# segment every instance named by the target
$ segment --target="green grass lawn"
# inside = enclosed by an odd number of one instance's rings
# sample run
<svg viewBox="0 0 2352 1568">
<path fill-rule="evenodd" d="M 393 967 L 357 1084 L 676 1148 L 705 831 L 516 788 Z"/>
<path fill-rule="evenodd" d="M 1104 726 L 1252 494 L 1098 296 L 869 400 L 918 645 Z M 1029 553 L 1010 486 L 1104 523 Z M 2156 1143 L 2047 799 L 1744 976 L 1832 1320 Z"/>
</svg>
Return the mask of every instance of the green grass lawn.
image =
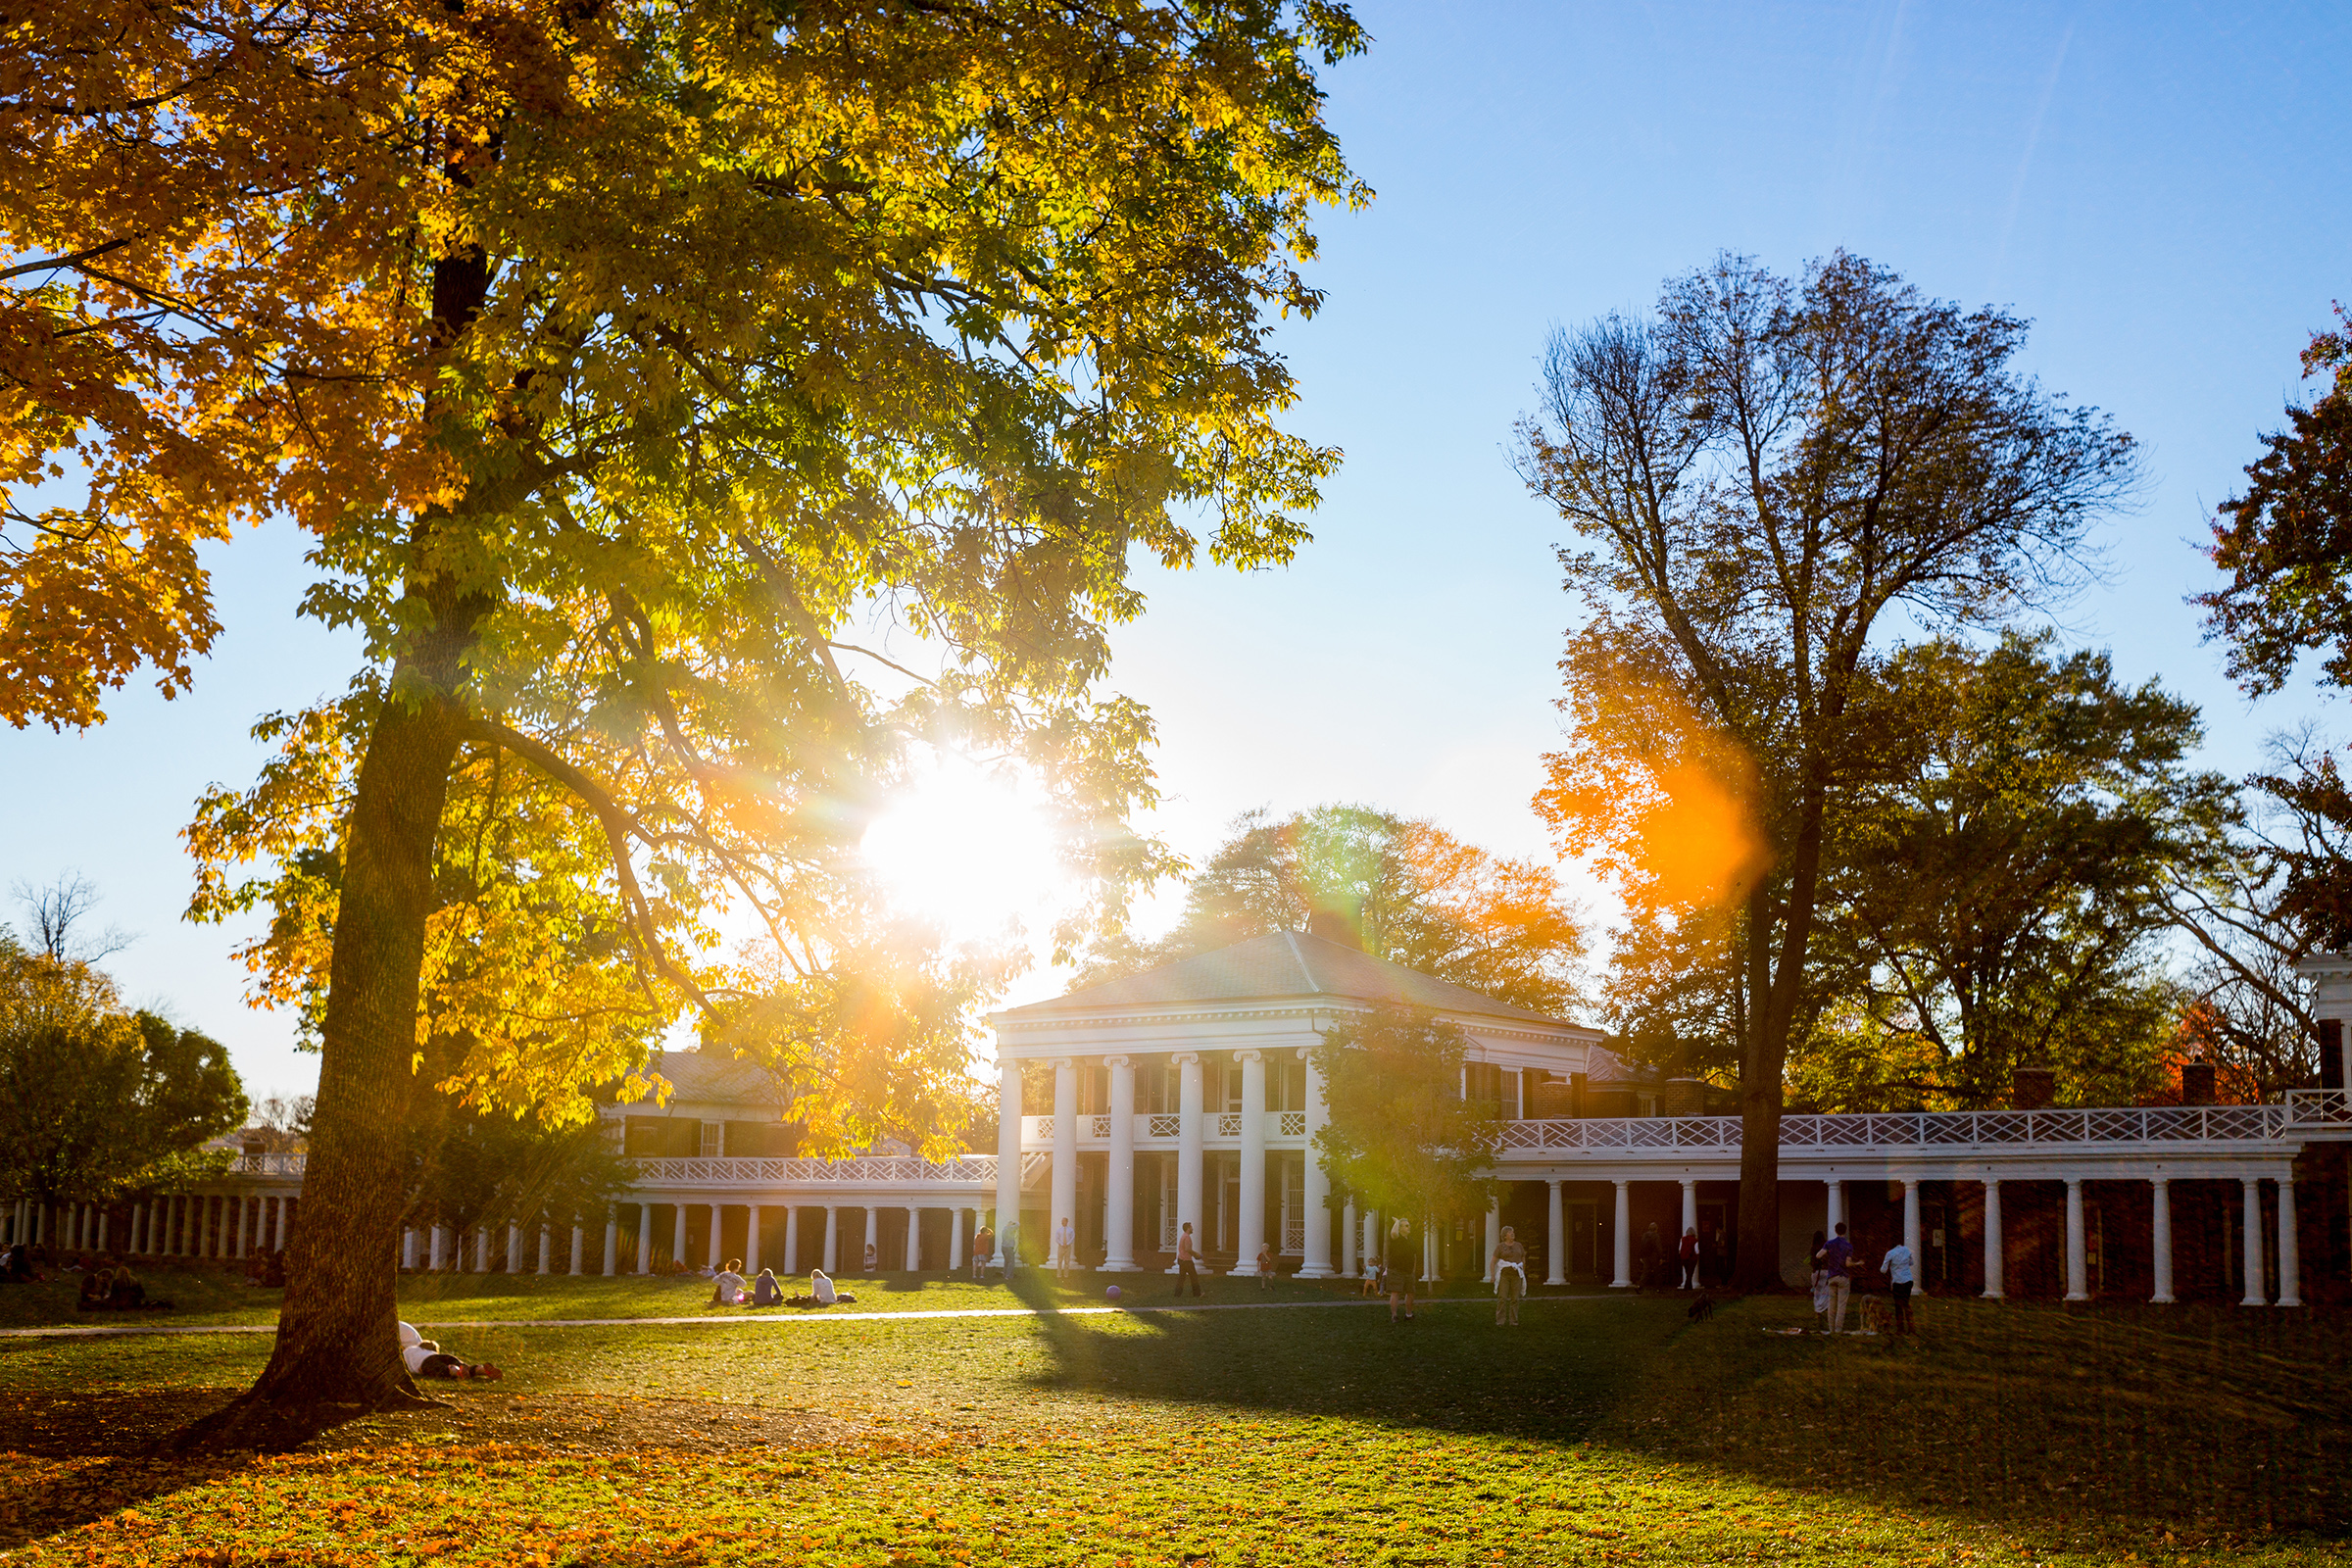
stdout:
<svg viewBox="0 0 2352 1568">
<path fill-rule="evenodd" d="M 1048 1317 L 467 1331 L 452 1348 L 507 1367 L 503 1383 L 452 1389 L 450 1409 L 356 1422 L 295 1455 L 156 1458 L 141 1436 L 209 1408 L 253 1375 L 269 1351 L 264 1335 L 1 1341 L 0 1547 L 8 1563 L 174 1562 L 672 1564 L 1696 1563 L 1844 1560 L 1856 1563 L 2335 1562 L 2352 1505 L 2351 1324 L 2326 1313 L 1926 1302 L 1916 1344 L 1764 1334 L 1808 1320 L 1801 1300 L 1763 1297 L 1691 1325 L 1677 1299 L 1539 1299 L 1517 1331 L 1494 1328 L 1484 1298 L 1445 1301 L 1395 1327 L 1381 1308 Z"/>
</svg>

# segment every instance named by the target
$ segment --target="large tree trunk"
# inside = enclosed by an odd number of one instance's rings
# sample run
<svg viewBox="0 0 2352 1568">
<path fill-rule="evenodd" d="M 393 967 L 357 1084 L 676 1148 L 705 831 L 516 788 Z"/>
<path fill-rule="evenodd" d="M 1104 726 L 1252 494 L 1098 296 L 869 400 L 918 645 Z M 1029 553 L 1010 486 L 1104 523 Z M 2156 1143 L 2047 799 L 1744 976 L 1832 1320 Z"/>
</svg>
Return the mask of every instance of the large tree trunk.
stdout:
<svg viewBox="0 0 2352 1568">
<path fill-rule="evenodd" d="M 1780 1228 L 1778 1133 L 1784 1102 L 1785 1035 L 1774 1047 L 1769 951 L 1772 926 L 1768 886 L 1761 877 L 1749 896 L 1746 923 L 1748 954 L 1747 1027 L 1740 1042 L 1741 1151 L 1733 1287 L 1741 1290 L 1767 1290 L 1780 1286 Z"/>
<path fill-rule="evenodd" d="M 361 768 L 345 850 L 313 1134 L 309 1143 L 300 1218 L 287 1249 L 287 1289 L 272 1358 L 252 1392 L 183 1437 L 183 1442 L 229 1442 L 317 1427 L 365 1409 L 420 1401 L 399 1354 L 395 1291 L 405 1138 L 412 1094 L 425 925 L 434 906 L 434 847 L 463 717 L 456 698 L 437 692 L 413 707 L 387 699 L 375 719 Z"/>
</svg>

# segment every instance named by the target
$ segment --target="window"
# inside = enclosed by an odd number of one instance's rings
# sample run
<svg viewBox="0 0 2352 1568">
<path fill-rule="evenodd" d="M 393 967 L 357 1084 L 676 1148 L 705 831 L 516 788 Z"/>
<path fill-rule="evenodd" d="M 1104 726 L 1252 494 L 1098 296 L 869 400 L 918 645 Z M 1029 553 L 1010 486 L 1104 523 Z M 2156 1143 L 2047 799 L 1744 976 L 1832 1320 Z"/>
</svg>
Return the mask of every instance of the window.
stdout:
<svg viewBox="0 0 2352 1568">
<path fill-rule="evenodd" d="M 719 1157 L 723 1150 L 723 1123 L 707 1121 L 699 1124 L 699 1152 L 702 1157 Z"/>
</svg>

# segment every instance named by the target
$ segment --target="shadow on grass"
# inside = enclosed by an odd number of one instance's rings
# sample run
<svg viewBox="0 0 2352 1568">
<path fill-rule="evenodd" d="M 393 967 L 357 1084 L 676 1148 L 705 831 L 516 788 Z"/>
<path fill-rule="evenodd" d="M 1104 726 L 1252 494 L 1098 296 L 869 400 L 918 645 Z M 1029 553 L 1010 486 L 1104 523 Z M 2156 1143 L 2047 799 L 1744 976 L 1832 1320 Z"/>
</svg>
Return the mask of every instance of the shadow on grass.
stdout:
<svg viewBox="0 0 2352 1568">
<path fill-rule="evenodd" d="M 2112 1529 L 2352 1534 L 2352 1421 L 2346 1417 L 2352 1328 L 2337 1314 L 1927 1301 L 1916 1340 L 1791 1338 L 1773 1331 L 1813 1322 L 1799 1298 L 1725 1299 L 1711 1321 L 1690 1323 L 1685 1299 L 1529 1301 L 1518 1329 L 1494 1326 L 1489 1299 L 1431 1302 L 1414 1322 L 1391 1325 L 1384 1311 L 1158 1312 L 1123 1320 L 1047 1315 L 1039 1320 L 1055 1364 L 1044 1387 L 1251 1412 L 1370 1420 L 1396 1427 L 1567 1446 L 1587 1444 L 1780 1487 L 1846 1494 L 1960 1516 Z M 1015 1292 L 1043 1306 L 1046 1293 L 1033 1285 Z"/>
<path fill-rule="evenodd" d="M 9 1551 L 183 1490 L 206 1486 L 250 1467 L 252 1453 L 171 1455 L 157 1451 L 176 1429 L 226 1405 L 236 1395 L 229 1389 L 29 1393 L 0 1399 L 0 1450 L 12 1454 L 6 1507 L 0 1510 L 0 1551 Z"/>
</svg>

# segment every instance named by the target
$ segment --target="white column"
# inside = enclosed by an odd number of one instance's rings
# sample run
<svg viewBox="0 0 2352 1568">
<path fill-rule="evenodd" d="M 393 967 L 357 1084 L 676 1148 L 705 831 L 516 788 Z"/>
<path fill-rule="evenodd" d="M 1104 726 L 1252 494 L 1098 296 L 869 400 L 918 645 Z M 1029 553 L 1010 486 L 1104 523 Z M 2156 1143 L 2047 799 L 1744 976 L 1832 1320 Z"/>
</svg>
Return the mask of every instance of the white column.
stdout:
<svg viewBox="0 0 2352 1568">
<path fill-rule="evenodd" d="M 1826 1215 L 1825 1228 L 1828 1235 L 1835 1237 L 1838 1225 L 1845 1220 L 1843 1186 L 1842 1180 L 1832 1179 L 1825 1182 L 1826 1196 Z"/>
<path fill-rule="evenodd" d="M 948 1272 L 952 1275 L 961 1271 L 965 1264 L 964 1248 L 964 1208 L 958 1205 L 950 1208 Z"/>
<path fill-rule="evenodd" d="M 547 1276 L 553 1272 L 552 1261 L 553 1228 L 543 1222 L 538 1228 L 537 1274 Z"/>
<path fill-rule="evenodd" d="M 1265 1104 L 1265 1067 L 1263 1052 L 1247 1049 L 1236 1054 L 1243 1070 L 1243 1101 L 1238 1193 L 1237 1260 L 1230 1273 L 1253 1277 L 1257 1272 L 1256 1255 L 1264 1238 L 1265 1160 L 1264 1134 Z"/>
<path fill-rule="evenodd" d="M 1565 1272 L 1566 1232 L 1564 1210 L 1563 1183 L 1558 1180 L 1547 1180 L 1547 1275 L 1545 1283 L 1551 1286 L 1563 1286 L 1567 1283 Z"/>
<path fill-rule="evenodd" d="M 710 1265 L 714 1273 L 722 1268 L 727 1260 L 723 1255 L 722 1236 L 723 1206 L 720 1202 L 714 1201 L 710 1204 L 710 1220 L 709 1240 Z"/>
<path fill-rule="evenodd" d="M 1302 1209 L 1304 1225 L 1303 1255 L 1298 1278 L 1314 1279 L 1333 1277 L 1329 1177 L 1320 1164 L 1314 1139 L 1326 1124 L 1327 1112 L 1322 1078 L 1308 1051 L 1301 1050 L 1298 1054 L 1305 1059 L 1305 1123 L 1306 1143 L 1303 1159 Z"/>
<path fill-rule="evenodd" d="M 1615 1277 L 1612 1281 L 1611 1289 L 1632 1288 L 1632 1240 L 1631 1231 L 1630 1179 L 1614 1180 L 1615 1195 L 1614 1239 L 1614 1263 Z"/>
<path fill-rule="evenodd" d="M 1984 1283 L 1983 1298 L 1989 1299 L 2001 1299 L 2004 1294 L 2004 1252 L 2000 1200 L 2000 1183 L 1988 1178 L 1984 1184 Z"/>
<path fill-rule="evenodd" d="M 1422 1250 L 1422 1264 L 1418 1282 L 1426 1284 L 1438 1282 L 1440 1244 L 1437 1221 L 1432 1217 L 1424 1216 L 1421 1227 Z"/>
<path fill-rule="evenodd" d="M 491 1228 L 485 1224 L 477 1229 L 475 1236 L 475 1260 L 473 1272 L 483 1274 L 490 1272 Z"/>
<path fill-rule="evenodd" d="M 1681 1226 L 1677 1234 L 1674 1250 L 1678 1258 L 1681 1235 L 1696 1229 L 1698 1221 L 1696 1179 L 1683 1179 L 1680 1183 L 1682 1198 L 1682 1213 Z"/>
<path fill-rule="evenodd" d="M 1054 1132 L 1051 1174 L 1051 1192 L 1046 1253 L 1049 1263 L 1053 1261 L 1053 1240 L 1064 1218 L 1075 1220 L 1078 1168 L 1076 1146 L 1076 1064 L 1073 1058 L 1063 1057 L 1054 1059 Z"/>
<path fill-rule="evenodd" d="M 416 1267 L 417 1250 L 417 1235 L 415 1227 L 403 1226 L 401 1230 L 401 1267 L 405 1270 L 413 1270 Z"/>
<path fill-rule="evenodd" d="M 652 1218 L 653 1206 L 650 1201 L 639 1201 L 639 1220 L 635 1263 L 635 1272 L 641 1275 L 650 1273 L 652 1249 Z"/>
<path fill-rule="evenodd" d="M 1359 1262 L 1359 1246 L 1360 1240 L 1358 1215 L 1353 1197 L 1348 1197 L 1344 1205 L 1341 1236 L 1341 1277 L 1354 1279 L 1361 1277 Z M 1310 1150 L 1309 1160 L 1314 1157 Z"/>
<path fill-rule="evenodd" d="M 1497 1254 L 1500 1243 L 1499 1198 L 1491 1200 L 1485 1223 L 1485 1256 L 1483 1279 L 1490 1284 L 1495 1283 L 1497 1268 Z"/>
<path fill-rule="evenodd" d="M 2267 1304 L 2265 1271 L 2265 1255 L 2258 1177 L 2241 1178 L 2243 1200 L 2242 1222 L 2242 1273 L 2245 1284 L 2240 1306 L 2262 1306 Z"/>
<path fill-rule="evenodd" d="M 744 1273 L 749 1277 L 756 1277 L 760 1270 L 760 1205 L 755 1202 L 748 1205 L 746 1250 L 744 1261 Z"/>
<path fill-rule="evenodd" d="M 585 1228 L 576 1222 L 570 1227 L 569 1248 L 566 1272 L 571 1276 L 580 1276 L 584 1271 Z"/>
<path fill-rule="evenodd" d="M 605 1226 L 601 1275 L 605 1277 L 613 1277 L 617 1271 L 617 1244 L 618 1232 L 616 1215 L 609 1212 Z"/>
<path fill-rule="evenodd" d="M 878 1219 L 879 1210 L 869 1203 L 864 1210 L 865 1223 L 862 1247 L 873 1250 L 876 1257 L 877 1272 L 880 1268 Z M 859 1262 L 862 1269 L 862 1251 Z"/>
<path fill-rule="evenodd" d="M 512 1274 L 522 1272 L 523 1235 L 518 1223 L 510 1222 L 507 1229 L 505 1272 Z"/>
<path fill-rule="evenodd" d="M 1135 1076 L 1132 1057 L 1114 1054 L 1104 1059 L 1109 1071 L 1110 1143 L 1107 1156 L 1105 1190 L 1105 1272 L 1134 1272 L 1138 1266 L 1134 1258 Z"/>
<path fill-rule="evenodd" d="M 2175 1302 L 2172 1220 L 2168 1177 L 2152 1178 L 2152 1219 L 2151 1223 L 2153 1295 L 2152 1302 L 2161 1304 Z"/>
<path fill-rule="evenodd" d="M 674 1264 L 683 1265 L 687 1264 L 687 1226 L 686 1203 L 682 1200 L 673 1204 L 673 1227 L 671 1256 Z"/>
<path fill-rule="evenodd" d="M 797 1271 L 799 1251 L 799 1204 L 786 1204 L 786 1231 L 784 1247 L 785 1273 L 789 1276 Z"/>
<path fill-rule="evenodd" d="M 1206 1235 L 1202 1222 L 1203 1167 L 1203 1088 L 1200 1058 L 1198 1053 L 1179 1053 L 1172 1057 L 1179 1070 L 1180 1088 L 1179 1151 L 1177 1184 L 1178 1230 L 1188 1223 L 1193 1227 L 1197 1255 L 1205 1250 Z"/>
<path fill-rule="evenodd" d="M 906 1225 L 903 1265 L 907 1272 L 921 1272 L 921 1256 L 919 1207 L 908 1205 L 906 1210 Z"/>
<path fill-rule="evenodd" d="M 2066 1179 L 2065 1242 L 2066 1253 L 2066 1301 L 2088 1300 L 2082 1185 L 2081 1179 Z"/>
<path fill-rule="evenodd" d="M 2278 1247 L 2279 1293 L 2277 1305 L 2280 1307 L 2298 1307 L 2302 1305 L 2299 1297 L 2299 1247 L 2293 1178 L 2291 1170 L 2278 1178 Z M 104 1245 L 103 1217 L 100 1246 Z"/>
<path fill-rule="evenodd" d="M 829 1204 L 825 1208 L 826 1219 L 821 1261 L 822 1269 L 829 1275 L 838 1274 L 838 1206 Z"/>
<path fill-rule="evenodd" d="M 282 1195 L 277 1199 L 274 1225 L 274 1250 L 283 1250 L 286 1245 L 290 1216 L 291 1200 Z"/>
<path fill-rule="evenodd" d="M 445 1250 L 446 1228 L 436 1222 L 427 1229 L 427 1267 L 437 1273 L 444 1267 L 446 1254 Z"/>
<path fill-rule="evenodd" d="M 1020 1062 L 1006 1056 L 1000 1061 L 1000 1150 L 997 1182 L 997 1205 L 1000 1218 L 995 1264 L 1009 1268 L 1004 1248 L 1004 1220 L 1018 1215 L 1023 1113 Z M 828 1234 L 832 1222 L 828 1217 Z"/>
<path fill-rule="evenodd" d="M 102 1253 L 108 1251 L 109 1233 L 111 1210 L 101 1206 L 97 1214 L 96 1234 L 96 1250 Z M 242 1247 L 239 1255 L 243 1255 Z"/>
<path fill-rule="evenodd" d="M 1903 1182 L 1903 1243 L 1911 1251 L 1915 1262 L 1917 1277 L 1926 1278 L 1920 1204 L 1920 1180 L 1905 1178 Z"/>
</svg>

